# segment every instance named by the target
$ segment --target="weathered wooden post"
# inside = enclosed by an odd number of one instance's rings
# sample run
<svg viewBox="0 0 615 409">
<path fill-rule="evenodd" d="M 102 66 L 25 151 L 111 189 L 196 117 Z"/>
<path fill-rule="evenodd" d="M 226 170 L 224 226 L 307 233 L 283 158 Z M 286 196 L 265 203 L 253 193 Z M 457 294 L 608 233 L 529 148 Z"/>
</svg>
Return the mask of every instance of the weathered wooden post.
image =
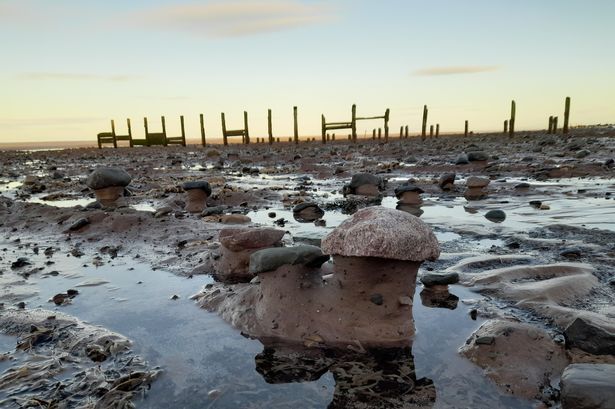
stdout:
<svg viewBox="0 0 615 409">
<path fill-rule="evenodd" d="M 276 139 L 277 144 L 278 143 L 280 142 L 280 138 L 278 136 Z"/>
<path fill-rule="evenodd" d="M 127 126 L 128 130 L 129 144 L 130 147 L 133 147 L 132 133 L 131 128 L 131 122 L 130 118 L 127 118 Z"/>
<path fill-rule="evenodd" d="M 204 118 L 203 114 L 200 114 L 200 124 L 201 138 L 202 146 L 206 146 L 206 138 L 204 124 Z"/>
<path fill-rule="evenodd" d="M 298 129 L 298 119 L 297 106 L 295 106 L 293 107 L 294 127 L 294 140 L 295 144 L 298 144 L 299 142 Z"/>
<path fill-rule="evenodd" d="M 515 127 L 516 108 L 516 104 L 514 100 L 512 100 L 511 105 L 511 116 L 509 122 L 509 133 L 510 137 L 514 137 Z"/>
<path fill-rule="evenodd" d="M 558 117 L 554 115 L 553 120 L 552 133 L 555 134 L 557 134 L 558 121 Z"/>
<path fill-rule="evenodd" d="M 435 137 L 439 137 L 439 133 L 440 125 L 438 124 L 436 124 L 436 128 Z"/>
<path fill-rule="evenodd" d="M 554 116 L 549 116 L 549 118 L 547 134 L 552 134 L 553 117 Z"/>
<path fill-rule="evenodd" d="M 468 120 L 465 120 L 464 133 L 464 137 L 468 137 L 469 125 L 469 124 Z"/>
<path fill-rule="evenodd" d="M 330 134 L 327 133 L 326 136 L 326 140 L 329 141 L 330 141 Z"/>
<path fill-rule="evenodd" d="M 352 106 L 351 125 L 352 135 L 352 139 L 353 143 L 356 143 L 357 138 L 356 127 L 356 104 L 353 104 Z"/>
<path fill-rule="evenodd" d="M 409 128 L 407 124 L 405 127 L 405 138 L 407 139 L 409 135 Z"/>
<path fill-rule="evenodd" d="M 249 144 L 250 142 L 249 132 L 248 125 L 248 115 L 247 111 L 244 111 L 244 118 L 245 136 L 245 144 Z"/>
<path fill-rule="evenodd" d="M 503 133 L 506 134 L 508 133 L 508 120 L 504 120 L 504 128 Z"/>
<path fill-rule="evenodd" d="M 376 130 L 374 127 L 372 134 L 372 139 L 375 140 L 376 138 Z"/>
<path fill-rule="evenodd" d="M 269 144 L 271 144 L 273 143 L 272 124 L 272 113 L 271 109 L 268 109 L 268 136 Z"/>
<path fill-rule="evenodd" d="M 388 143 L 389 131 L 389 123 L 388 125 L 389 120 L 390 110 L 387 108 L 385 112 L 384 119 L 384 135 L 385 143 Z"/>
<path fill-rule="evenodd" d="M 426 136 L 426 131 L 428 114 L 428 110 L 427 105 L 424 105 L 423 115 L 422 126 L 422 138 L 424 139 Z"/>
<path fill-rule="evenodd" d="M 165 117 L 163 116 L 161 116 L 162 130 L 162 134 L 164 135 L 164 139 L 163 146 L 167 146 L 166 133 L 166 126 Z"/>
<path fill-rule="evenodd" d="M 226 128 L 225 115 L 223 111 L 221 114 L 221 118 L 223 137 L 223 145 L 226 146 L 228 145 L 227 132 Z"/>
<path fill-rule="evenodd" d="M 115 124 L 113 119 L 112 118 L 111 123 L 112 135 L 116 136 Z M 117 141 L 115 137 L 114 136 L 113 143 L 114 148 L 117 148 Z M 101 147 L 99 143 L 99 148 Z"/>
<path fill-rule="evenodd" d="M 379 128 L 378 129 L 377 136 L 379 141 L 380 140 L 382 136 L 382 130 L 383 129 Z"/>
<path fill-rule="evenodd" d="M 402 139 L 403 137 L 403 126 L 404 125 L 400 126 L 399 138 Z"/>
<path fill-rule="evenodd" d="M 333 133 L 331 137 L 331 140 L 334 141 L 335 141 L 336 135 L 335 137 L 335 133 Z"/>
<path fill-rule="evenodd" d="M 430 125 L 430 138 L 434 136 L 434 126 L 432 125 Z"/>
<path fill-rule="evenodd" d="M 568 134 L 569 130 L 569 124 L 570 104 L 571 100 L 570 97 L 566 97 L 565 104 L 564 122 L 563 129 L 563 134 Z"/>
<path fill-rule="evenodd" d="M 324 115 L 324 113 L 321 117 L 322 121 L 322 142 L 324 144 L 326 144 L 326 121 Z"/>
</svg>

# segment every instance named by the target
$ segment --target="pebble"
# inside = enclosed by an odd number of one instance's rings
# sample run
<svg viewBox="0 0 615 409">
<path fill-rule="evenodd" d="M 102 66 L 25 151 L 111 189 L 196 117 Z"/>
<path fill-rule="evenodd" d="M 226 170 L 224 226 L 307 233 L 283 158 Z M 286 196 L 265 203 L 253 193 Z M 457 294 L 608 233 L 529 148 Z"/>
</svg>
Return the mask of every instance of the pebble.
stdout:
<svg viewBox="0 0 615 409">
<path fill-rule="evenodd" d="M 496 223 L 500 223 L 504 221 L 506 218 L 506 214 L 504 211 L 500 210 L 490 210 L 485 214 L 485 218 L 492 222 Z"/>
</svg>

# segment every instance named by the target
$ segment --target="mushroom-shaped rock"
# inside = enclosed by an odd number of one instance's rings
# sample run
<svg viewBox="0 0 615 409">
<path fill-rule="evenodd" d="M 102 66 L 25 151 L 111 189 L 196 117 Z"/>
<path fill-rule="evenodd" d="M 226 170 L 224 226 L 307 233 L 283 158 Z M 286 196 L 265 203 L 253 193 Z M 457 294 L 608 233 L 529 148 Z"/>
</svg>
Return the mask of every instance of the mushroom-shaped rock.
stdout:
<svg viewBox="0 0 615 409">
<path fill-rule="evenodd" d="M 425 192 L 420 187 L 407 183 L 397 187 L 394 191 L 399 203 L 417 205 L 422 203 L 422 199 L 419 195 Z"/>
<path fill-rule="evenodd" d="M 489 185 L 490 181 L 488 178 L 482 177 L 472 176 L 467 178 L 466 183 L 467 189 L 463 196 L 468 200 L 479 200 L 485 198 L 487 195 L 485 188 Z"/>
<path fill-rule="evenodd" d="M 449 190 L 453 188 L 456 176 L 456 174 L 454 173 L 446 173 L 442 175 L 441 175 L 438 181 L 438 186 L 443 190 Z"/>
<path fill-rule="evenodd" d="M 207 181 L 190 181 L 183 183 L 182 187 L 186 194 L 186 203 L 185 210 L 191 213 L 200 213 L 206 208 L 206 199 L 210 196 L 212 191 L 210 185 Z"/>
<path fill-rule="evenodd" d="M 95 192 L 96 197 L 99 202 L 104 205 L 109 205 L 115 202 L 123 193 L 125 188 L 131 181 L 131 177 L 127 172 L 120 168 L 114 167 L 100 167 L 91 172 L 86 181 L 86 185 Z"/>
<path fill-rule="evenodd" d="M 227 282 L 241 282 L 250 281 L 254 276 L 249 270 L 249 262 L 251 254 L 258 250 L 270 247 L 281 245 L 281 240 L 285 233 L 283 230 L 268 228 L 225 228 L 220 231 L 219 238 L 221 245 L 219 252 L 219 258 L 214 261 L 213 267 L 215 271 L 214 275 L 217 280 Z"/>
<path fill-rule="evenodd" d="M 368 196 L 378 196 L 384 187 L 385 183 L 381 177 L 367 173 L 360 173 L 352 176 L 351 183 L 343 188 L 345 193 Z"/>
<path fill-rule="evenodd" d="M 250 258 L 250 273 L 255 274 L 276 270 L 278 268 L 285 265 L 300 265 L 312 268 L 318 268 L 329 259 L 329 256 L 324 254 L 319 247 L 308 245 L 302 245 L 294 247 L 284 247 L 263 249 L 253 253 Z"/>
<path fill-rule="evenodd" d="M 377 206 L 359 210 L 351 217 L 342 223 L 322 240 L 322 250 L 327 254 L 351 257 L 373 257 L 421 262 L 427 260 L 434 260 L 438 258 L 440 253 L 438 242 L 432 230 L 420 219 L 405 212 Z"/>
<path fill-rule="evenodd" d="M 297 205 L 293 208 L 293 216 L 297 221 L 302 222 L 311 222 L 319 219 L 323 217 L 325 212 L 315 203 L 309 202 L 305 202 Z"/>
</svg>

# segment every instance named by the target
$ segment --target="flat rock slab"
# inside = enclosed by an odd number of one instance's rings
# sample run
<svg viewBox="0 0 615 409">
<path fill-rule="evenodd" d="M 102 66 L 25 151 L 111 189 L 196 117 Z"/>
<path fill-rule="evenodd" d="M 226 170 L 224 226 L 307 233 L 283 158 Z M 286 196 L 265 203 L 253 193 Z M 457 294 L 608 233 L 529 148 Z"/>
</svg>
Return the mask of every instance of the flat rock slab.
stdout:
<svg viewBox="0 0 615 409">
<path fill-rule="evenodd" d="M 563 409 L 615 409 L 615 365 L 609 364 L 571 364 L 564 371 L 561 380 L 561 400 Z"/>
</svg>

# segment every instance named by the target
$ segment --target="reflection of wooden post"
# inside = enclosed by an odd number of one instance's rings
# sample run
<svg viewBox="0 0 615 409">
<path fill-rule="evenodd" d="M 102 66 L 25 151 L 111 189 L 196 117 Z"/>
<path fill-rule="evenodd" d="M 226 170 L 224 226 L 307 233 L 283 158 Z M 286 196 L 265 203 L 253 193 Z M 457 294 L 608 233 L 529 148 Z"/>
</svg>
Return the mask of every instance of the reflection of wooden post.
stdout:
<svg viewBox="0 0 615 409">
<path fill-rule="evenodd" d="M 433 137 L 434 135 L 434 126 L 432 125 L 430 125 L 430 135 L 428 136 Z"/>
<path fill-rule="evenodd" d="M 439 137 L 439 128 L 440 128 L 439 124 L 436 124 L 436 128 L 435 137 Z"/>
<path fill-rule="evenodd" d="M 504 123 L 504 128 L 503 133 L 506 134 L 508 133 L 508 120 L 505 120 Z"/>
<path fill-rule="evenodd" d="M 570 104 L 571 100 L 570 97 L 566 97 L 565 104 L 564 122 L 563 129 L 563 134 L 568 134 L 569 130 L 569 124 Z"/>
<path fill-rule="evenodd" d="M 297 107 L 295 106 L 293 107 L 294 125 L 294 140 L 295 144 L 298 144 L 299 142 L 298 131 L 298 126 Z"/>
<path fill-rule="evenodd" d="M 426 131 L 428 114 L 428 110 L 427 105 L 424 105 L 423 115 L 422 128 L 422 138 L 425 138 L 426 136 Z"/>
<path fill-rule="evenodd" d="M 132 133 L 131 130 L 131 123 L 130 118 L 127 118 L 127 126 L 128 130 L 129 144 L 130 147 L 133 147 Z"/>
<path fill-rule="evenodd" d="M 407 140 L 409 133 L 409 129 L 407 124 L 405 127 L 405 137 Z"/>
<path fill-rule="evenodd" d="M 221 116 L 222 127 L 223 137 L 223 145 L 226 146 L 228 145 L 227 133 L 226 129 L 225 116 L 225 115 L 222 111 Z"/>
<path fill-rule="evenodd" d="M 390 110 L 387 108 L 385 112 L 384 119 L 384 135 L 385 143 L 388 143 L 389 131 L 389 126 L 388 121 L 389 123 L 389 118 Z"/>
<path fill-rule="evenodd" d="M 555 134 L 557 133 L 558 121 L 558 117 L 556 116 L 553 117 L 552 133 Z"/>
<path fill-rule="evenodd" d="M 515 127 L 516 108 L 516 104 L 514 100 L 512 100 L 511 105 L 511 115 L 509 123 L 509 131 L 510 137 L 514 137 Z"/>
<path fill-rule="evenodd" d="M 468 135 L 469 128 L 469 124 L 468 120 L 465 120 L 464 135 L 464 137 L 467 137 Z"/>
<path fill-rule="evenodd" d="M 269 144 L 271 144 L 273 143 L 272 126 L 272 113 L 271 109 L 268 109 L 268 130 Z"/>
<path fill-rule="evenodd" d="M 353 104 L 352 107 L 351 123 L 352 137 L 352 141 L 355 142 L 356 142 L 357 138 L 356 127 L 356 104 Z"/>
<path fill-rule="evenodd" d="M 206 138 L 204 124 L 204 118 L 203 114 L 200 114 L 200 124 L 201 138 L 202 146 L 206 146 Z"/>
<path fill-rule="evenodd" d="M 322 121 L 322 142 L 324 144 L 326 144 L 326 121 L 324 115 L 324 113 L 321 117 Z"/>
<path fill-rule="evenodd" d="M 249 131 L 248 126 L 248 115 L 247 111 L 244 111 L 244 118 L 245 136 L 245 143 L 246 145 L 250 143 Z"/>
</svg>

